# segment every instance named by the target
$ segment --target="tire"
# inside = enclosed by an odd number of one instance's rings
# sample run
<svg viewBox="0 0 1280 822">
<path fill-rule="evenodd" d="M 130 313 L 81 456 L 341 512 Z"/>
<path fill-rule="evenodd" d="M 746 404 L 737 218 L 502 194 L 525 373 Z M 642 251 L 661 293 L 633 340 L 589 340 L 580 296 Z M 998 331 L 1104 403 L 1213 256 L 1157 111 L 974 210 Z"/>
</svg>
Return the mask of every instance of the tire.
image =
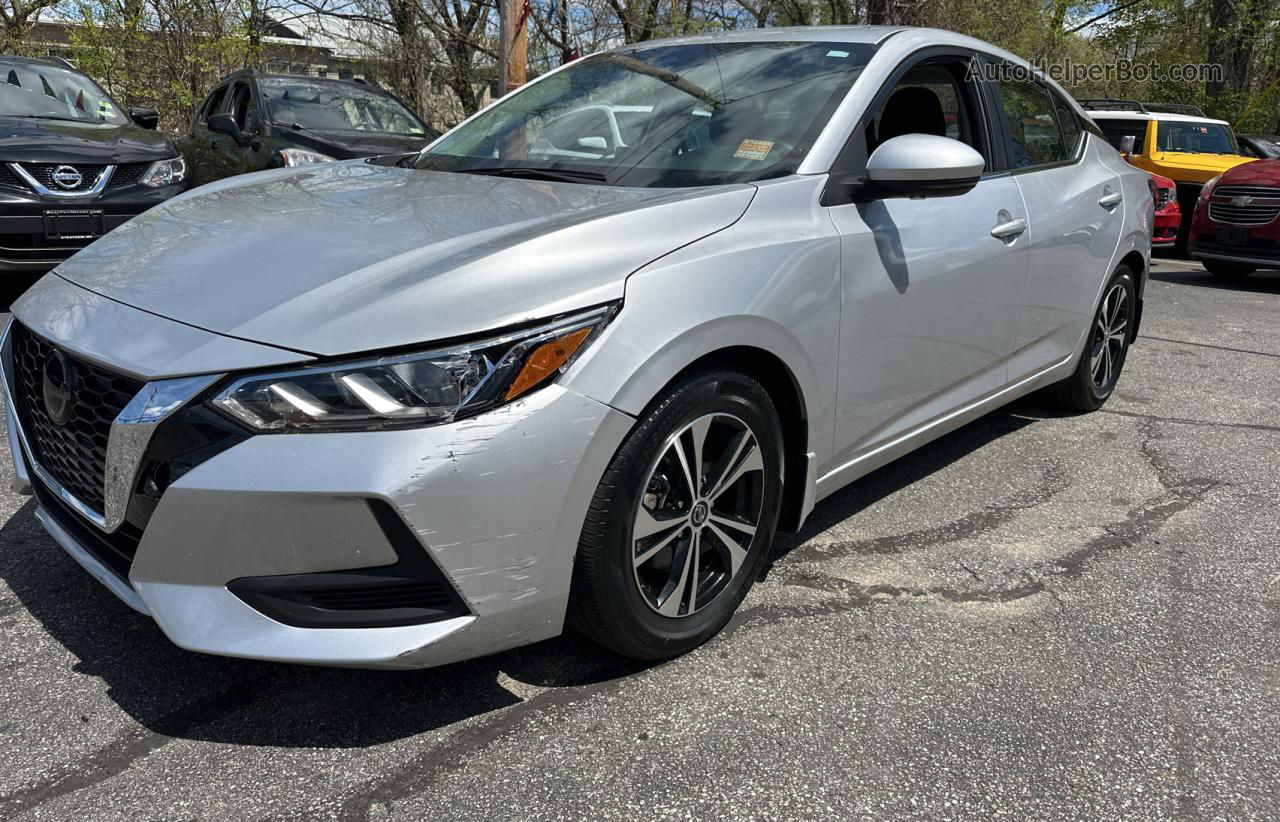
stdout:
<svg viewBox="0 0 1280 822">
<path fill-rule="evenodd" d="M 1202 260 L 1205 269 L 1211 274 L 1220 279 L 1228 281 L 1241 281 L 1256 271 L 1256 267 L 1252 266 L 1207 260 Z"/>
<path fill-rule="evenodd" d="M 1127 266 L 1121 265 L 1103 290 L 1103 297 L 1093 315 L 1078 364 L 1071 376 L 1049 387 L 1048 394 L 1057 404 L 1070 411 L 1087 412 L 1099 409 L 1112 394 L 1124 365 L 1133 335 L 1136 310 L 1136 286 L 1132 272 Z"/>
<path fill-rule="evenodd" d="M 722 629 L 756 580 L 776 532 L 782 493 L 783 439 L 777 411 L 766 390 L 752 378 L 733 371 L 715 370 L 689 376 L 674 385 L 649 407 L 613 458 L 592 499 L 578 545 L 567 617 L 570 627 L 624 656 L 649 661 L 677 656 L 702 644 Z M 687 478 L 696 472 L 705 478 L 695 496 Z M 680 456 L 691 466 L 704 465 L 704 470 L 685 471 Z M 695 457 L 700 435 L 704 459 Z M 698 507 L 714 498 L 711 507 Z M 735 541 L 736 551 L 724 542 Z"/>
</svg>

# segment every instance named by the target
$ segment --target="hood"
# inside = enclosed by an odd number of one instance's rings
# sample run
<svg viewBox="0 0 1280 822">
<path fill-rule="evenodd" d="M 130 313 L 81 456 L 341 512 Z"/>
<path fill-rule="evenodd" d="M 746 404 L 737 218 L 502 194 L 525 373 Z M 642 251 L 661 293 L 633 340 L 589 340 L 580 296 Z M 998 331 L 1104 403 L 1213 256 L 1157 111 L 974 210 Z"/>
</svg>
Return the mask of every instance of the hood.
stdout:
<svg viewBox="0 0 1280 822">
<path fill-rule="evenodd" d="M 170 140 L 161 133 L 129 124 L 119 125 L 96 122 L 79 123 L 62 120 L 44 120 L 0 116 L 0 161 L 111 164 L 163 159 L 176 156 L 177 152 Z"/>
<path fill-rule="evenodd" d="M 1175 180 L 1205 182 L 1229 169 L 1244 163 L 1252 162 L 1252 159 L 1237 155 L 1170 152 L 1153 152 L 1151 159 L 1165 168 L 1161 170 L 1171 170 L 1187 173 L 1176 174 Z"/>
<path fill-rule="evenodd" d="M 420 137 L 382 133 L 364 134 L 335 133 L 310 131 L 302 132 L 276 126 L 273 133 L 281 142 L 321 152 L 338 159 L 350 159 L 395 154 L 404 154 L 419 151 L 434 139 L 434 135 L 426 134 Z"/>
<path fill-rule="evenodd" d="M 1280 187 L 1280 159 L 1262 159 L 1237 166 L 1225 174 L 1217 185 L 1250 185 Z"/>
<path fill-rule="evenodd" d="M 621 298 L 626 277 L 649 261 L 734 223 L 744 212 L 756 190 L 749 185 L 683 189 L 643 189 L 558 183 L 414 170 L 355 161 L 244 175 L 193 190 L 147 212 L 106 235 L 58 267 L 55 273 L 78 285 L 131 306 L 221 334 L 319 355 L 345 354 L 467 336 Z"/>
</svg>

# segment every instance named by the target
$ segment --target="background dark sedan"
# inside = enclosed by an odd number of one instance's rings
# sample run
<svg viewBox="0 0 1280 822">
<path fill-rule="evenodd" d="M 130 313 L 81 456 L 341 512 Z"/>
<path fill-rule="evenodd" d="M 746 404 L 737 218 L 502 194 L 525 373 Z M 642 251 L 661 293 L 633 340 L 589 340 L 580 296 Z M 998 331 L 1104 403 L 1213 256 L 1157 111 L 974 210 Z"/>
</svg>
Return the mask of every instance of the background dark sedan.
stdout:
<svg viewBox="0 0 1280 822">
<path fill-rule="evenodd" d="M 100 86 L 60 61 L 0 56 L 0 274 L 46 272 L 105 232 L 183 190 L 185 165 L 173 143 L 156 131 L 157 113 L 146 109 L 121 110 Z"/>
<path fill-rule="evenodd" d="M 183 149 L 192 161 L 193 183 L 200 184 L 239 173 L 342 159 L 418 151 L 438 135 L 393 94 L 360 81 L 262 73 L 246 69 L 228 76 L 211 92 L 198 112 Z"/>
<path fill-rule="evenodd" d="M 1237 137 L 1242 153 L 1248 156 L 1264 159 L 1273 159 L 1280 158 L 1280 136 L 1276 135 L 1246 134 L 1238 134 Z"/>
</svg>

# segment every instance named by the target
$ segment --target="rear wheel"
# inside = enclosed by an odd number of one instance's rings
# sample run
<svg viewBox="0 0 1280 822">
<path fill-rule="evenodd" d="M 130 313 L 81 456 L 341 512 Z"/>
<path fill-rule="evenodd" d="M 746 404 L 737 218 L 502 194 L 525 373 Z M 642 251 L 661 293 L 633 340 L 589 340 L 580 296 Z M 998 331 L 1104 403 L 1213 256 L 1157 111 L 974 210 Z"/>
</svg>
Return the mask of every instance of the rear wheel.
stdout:
<svg viewBox="0 0 1280 822">
<path fill-rule="evenodd" d="M 1136 288 L 1132 272 L 1127 266 L 1121 265 L 1107 285 L 1086 337 L 1084 350 L 1077 367 L 1071 376 L 1050 387 L 1048 392 L 1060 405 L 1075 411 L 1093 411 L 1101 407 L 1113 392 L 1126 359 L 1133 332 L 1136 310 Z"/>
<path fill-rule="evenodd" d="M 1253 266 L 1208 260 L 1203 260 L 1203 264 L 1206 270 L 1217 278 L 1230 281 L 1242 280 L 1252 274 L 1257 268 Z"/>
<path fill-rule="evenodd" d="M 584 524 L 574 570 L 568 621 L 576 630 L 626 656 L 652 661 L 681 654 L 706 641 L 724 626 L 754 582 L 776 530 L 781 497 L 782 435 L 777 413 L 768 394 L 757 382 L 737 372 L 719 371 L 695 375 L 674 387 L 646 413 L 618 452 L 597 489 Z"/>
</svg>

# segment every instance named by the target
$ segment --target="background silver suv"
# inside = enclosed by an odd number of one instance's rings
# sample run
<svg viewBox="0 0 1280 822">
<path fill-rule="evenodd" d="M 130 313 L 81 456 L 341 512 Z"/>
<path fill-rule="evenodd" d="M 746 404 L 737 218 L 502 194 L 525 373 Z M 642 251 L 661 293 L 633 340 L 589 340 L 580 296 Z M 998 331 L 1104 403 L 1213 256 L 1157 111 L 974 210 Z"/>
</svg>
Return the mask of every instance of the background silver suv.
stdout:
<svg viewBox="0 0 1280 822">
<path fill-rule="evenodd" d="M 1023 62 L 984 43 L 938 31 L 862 28 L 753 31 L 628 46 L 556 70 L 477 115 L 418 155 L 267 172 L 200 188 L 128 224 L 65 263 L 18 302 L 2 348 L 16 473 L 35 490 L 43 523 L 70 554 L 183 647 L 210 653 L 315 663 L 399 667 L 439 664 L 552 637 L 571 624 L 622 653 L 650 660 L 686 651 L 722 628 L 756 577 L 777 528 L 797 528 L 817 501 L 870 470 L 1011 399 L 1046 385 L 1071 409 L 1097 409 L 1111 394 L 1139 320 L 1154 208 L 1144 173 L 1127 166 L 1059 87 L 1026 74 Z"/>
</svg>

